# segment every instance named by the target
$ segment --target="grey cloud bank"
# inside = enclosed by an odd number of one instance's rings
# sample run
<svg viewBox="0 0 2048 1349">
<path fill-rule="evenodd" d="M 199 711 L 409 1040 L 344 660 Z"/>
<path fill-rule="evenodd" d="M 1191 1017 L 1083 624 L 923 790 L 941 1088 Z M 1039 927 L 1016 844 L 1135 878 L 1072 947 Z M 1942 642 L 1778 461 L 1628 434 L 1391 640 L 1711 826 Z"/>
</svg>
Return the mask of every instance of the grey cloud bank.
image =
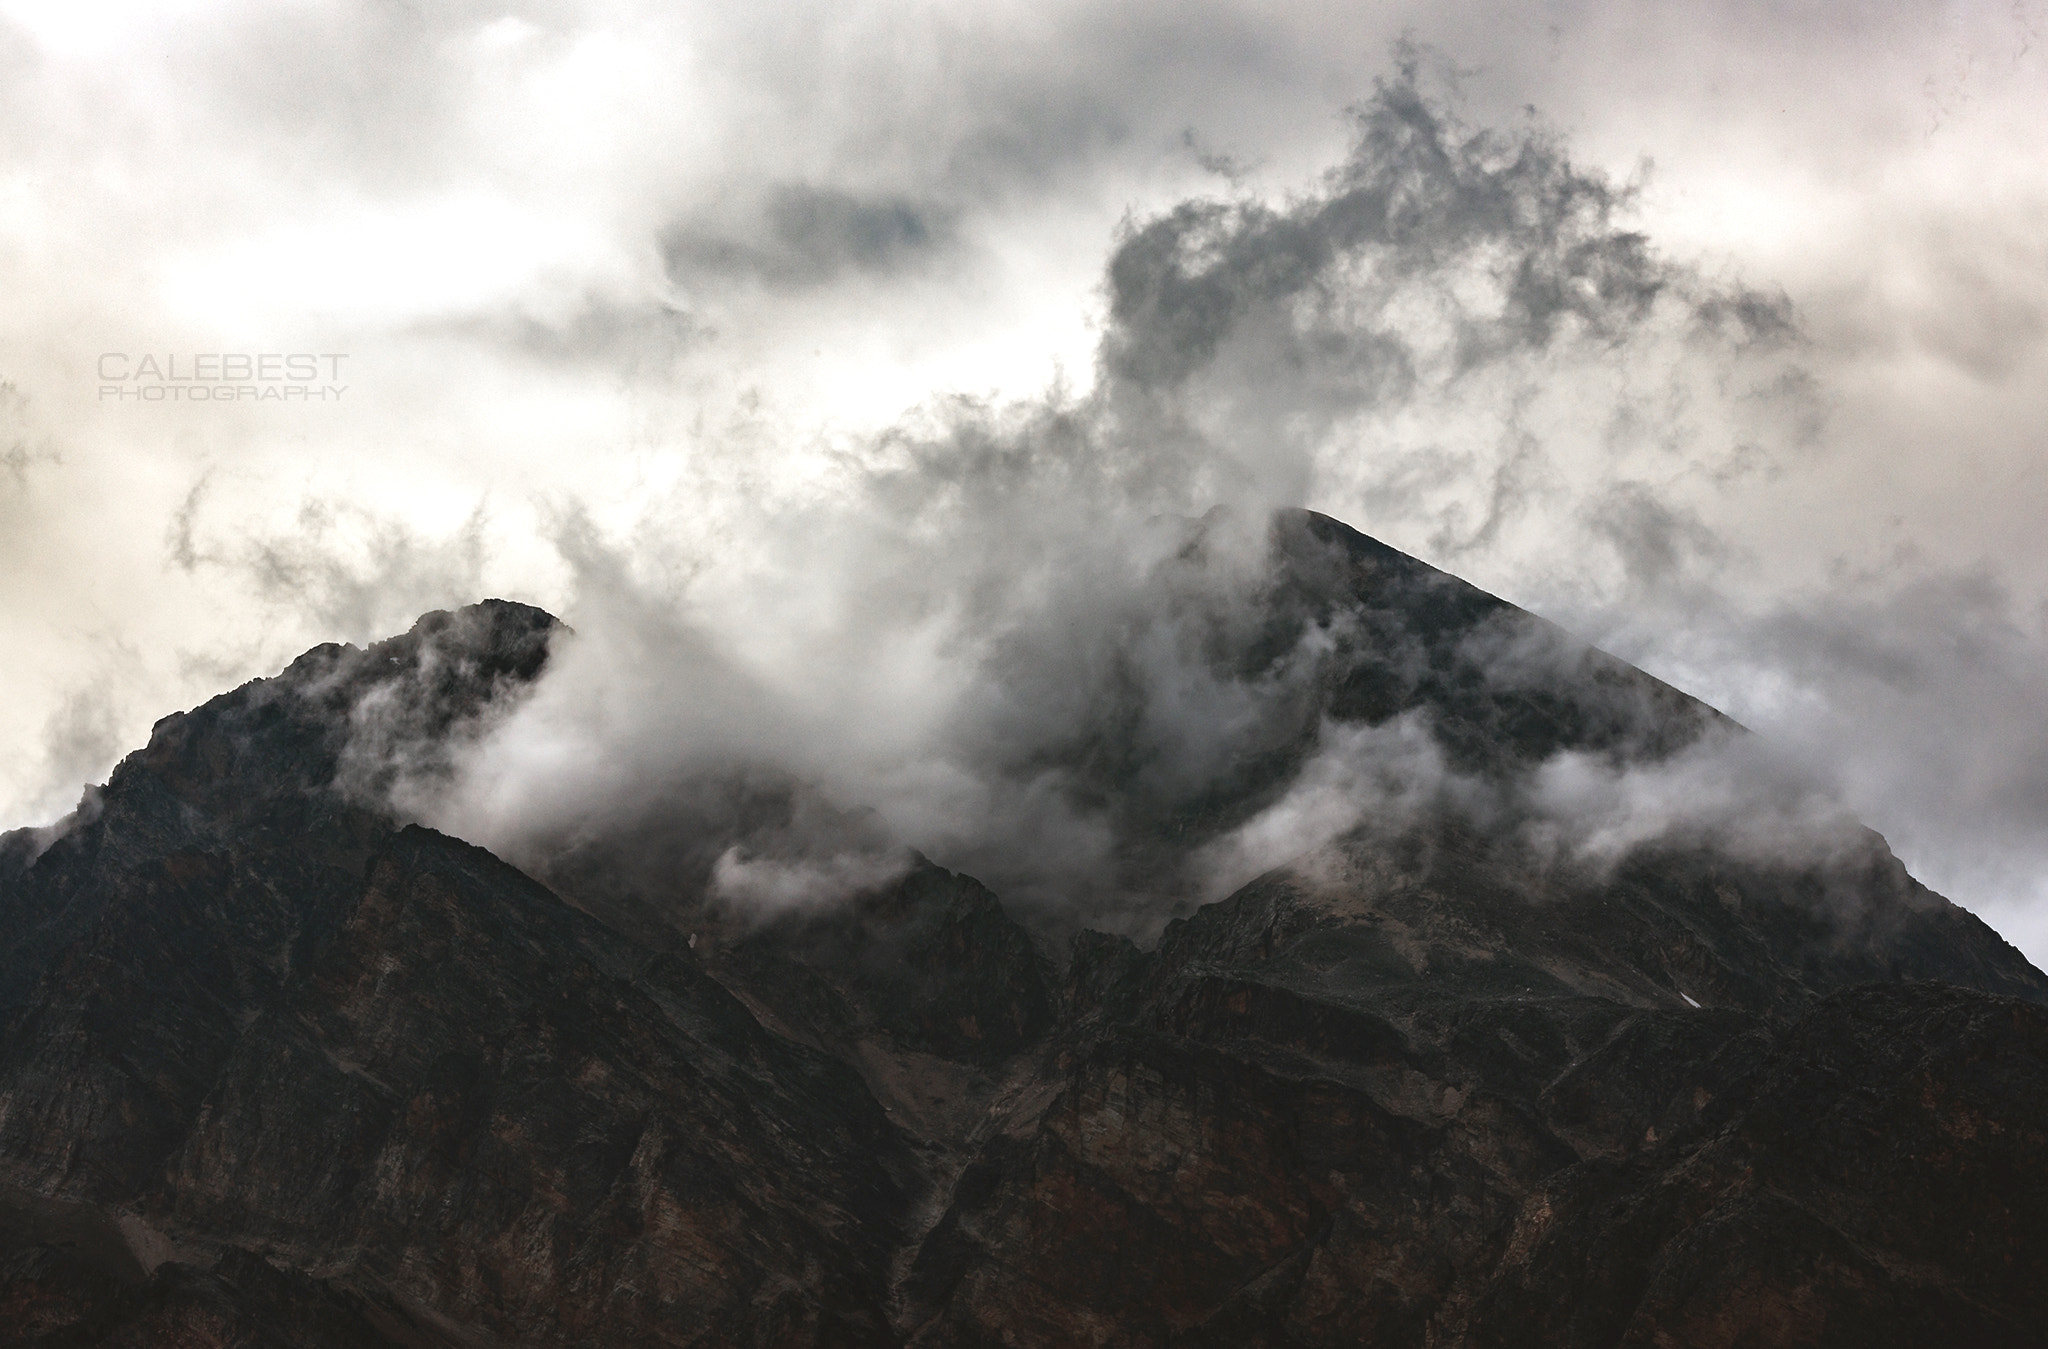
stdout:
<svg viewBox="0 0 2048 1349">
<path fill-rule="evenodd" d="M 801 895 L 794 853 L 869 859 L 899 844 L 1072 859 L 1072 871 L 1015 884 L 1113 890 L 1120 823 L 1089 798 L 1105 768 L 1060 755 L 1108 728 L 1166 806 L 1240 756 L 1311 736 L 1300 792 L 1214 845 L 1220 875 L 1337 828 L 1348 792 L 1397 805 L 1435 782 L 1426 728 L 1399 723 L 1370 741 L 1301 720 L 1314 651 L 1293 651 L 1257 681 L 1216 673 L 1202 645 L 1250 620 L 1262 511 L 1311 504 L 1548 615 L 1724 708 L 1827 781 L 1923 875 L 2040 956 L 2048 947 L 2048 743 L 2040 380 L 2048 271 L 2025 226 L 2045 200 L 2040 15 L 2024 4 L 1849 15 L 1830 8 L 1435 7 L 1410 14 L 1232 6 L 939 10 L 789 6 L 744 19 L 708 8 L 388 11 L 336 4 L 286 14 L 233 7 L 59 21 L 8 10 L 5 275 L 18 307 L 0 332 L 0 377 L 14 382 L 0 483 L 11 818 L 52 819 L 158 716 L 328 638 L 367 639 L 483 593 L 518 593 L 565 614 L 582 634 L 549 688 L 477 758 L 450 813 L 559 840 L 633 791 L 749 771 L 698 806 L 822 791 L 788 841 L 725 862 L 731 885 Z M 92 408 L 92 358 L 144 340 L 159 350 L 352 351 L 349 403 L 282 425 L 241 407 Z M 1541 796 L 1620 839 L 1688 792 L 1712 813 L 1718 773 L 1616 782 L 1560 763 Z M 1184 524 L 1224 502 L 1210 570 L 1175 569 Z M 1404 25 L 1432 47 L 1389 57 Z"/>
<path fill-rule="evenodd" d="M 1440 745 L 1428 716 L 1360 706 L 1336 723 L 1324 711 L 1361 659 L 1383 662 L 1392 688 L 1424 677 L 1438 657 L 1398 610 L 1369 630 L 1348 610 L 1300 611 L 1287 569 L 1325 567 L 1316 541 L 1284 544 L 1302 559 L 1272 571 L 1267 517 L 1331 476 L 1393 494 L 1378 474 L 1489 472 L 1493 494 L 1466 547 L 1478 547 L 1525 511 L 1523 482 L 1553 475 L 1554 451 L 1528 428 L 1458 454 L 1425 445 L 1389 465 L 1372 461 L 1379 428 L 1418 404 L 1450 404 L 1512 426 L 1531 386 L 1560 370 L 1624 367 L 1629 377 L 1711 384 L 1725 401 L 1801 398 L 1784 362 L 1793 331 L 1782 301 L 1704 282 L 1613 221 L 1624 191 L 1573 165 L 1549 132 L 1478 132 L 1424 92 L 1415 57 L 1355 111 L 1353 148 L 1341 166 L 1285 205 L 1198 200 L 1125 228 L 1107 266 L 1107 320 L 1093 384 L 1020 403 L 955 401 L 844 452 L 830 492 L 724 517 L 725 545 L 669 594 L 634 576 L 669 540 L 692 549 L 686 503 L 653 504 L 630 548 L 602 542 L 573 517 L 559 539 L 578 571 L 574 637 L 535 695 L 441 779 L 398 787 L 402 807 L 561 880 L 637 869 L 634 903 L 692 903 L 710 893 L 776 910 L 884 873 L 912 846 L 985 879 L 1023 910 L 1151 935 L 1168 917 L 1342 834 L 1451 806 L 1471 818 L 1540 831 L 1545 850 L 1583 861 L 1685 830 L 1687 791 L 1703 796 L 1696 826 L 1781 856 L 1805 837 L 1750 838 L 1752 757 L 1718 751 L 1637 774 L 1589 758 L 1559 757 L 1526 783 L 1493 773 L 1493 729 Z M 1518 629 L 1469 654 L 1474 673 L 1547 691 L 1570 656 Z M 1641 437 L 1616 436 L 1591 473 L 1609 476 L 1642 456 Z M 1713 466 L 1731 453 L 1711 421 L 1688 451 Z"/>
</svg>

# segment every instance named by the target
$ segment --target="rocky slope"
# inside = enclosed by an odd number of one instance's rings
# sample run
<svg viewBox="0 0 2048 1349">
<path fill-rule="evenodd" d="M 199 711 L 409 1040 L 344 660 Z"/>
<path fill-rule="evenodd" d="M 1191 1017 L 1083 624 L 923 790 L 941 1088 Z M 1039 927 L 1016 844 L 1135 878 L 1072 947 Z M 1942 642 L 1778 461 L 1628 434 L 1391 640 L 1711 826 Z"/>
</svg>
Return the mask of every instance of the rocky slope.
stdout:
<svg viewBox="0 0 2048 1349">
<path fill-rule="evenodd" d="M 2040 1343 L 2048 1299 L 2048 980 L 1974 918 L 1916 884 L 1873 834 L 1802 862 L 1760 862 L 1698 840 L 1637 849 L 1612 868 L 1550 867 L 1457 817 L 1347 836 L 1172 924 L 1150 951 L 1106 934 L 1022 926 L 983 885 L 926 861 L 838 907 L 746 923 L 709 905 L 652 907 L 605 880 L 601 848 L 542 880 L 370 804 L 394 764 L 425 774 L 543 670 L 555 622 L 537 609 L 490 601 L 364 650 L 331 646 L 159 727 L 64 827 L 0 837 L 0 1342 L 30 1345 L 1636 1345 Z M 1265 630 L 1223 657 L 1256 668 L 1319 628 L 1332 652 L 1292 740 L 1206 802 L 1134 803 L 1131 866 L 1213 838 L 1273 801 L 1322 719 L 1367 725 L 1422 708 L 1460 771 L 1506 775 L 1564 749 L 1652 762 L 1725 727 L 1709 709 L 1498 601 L 1319 516 L 1278 522 Z"/>
</svg>

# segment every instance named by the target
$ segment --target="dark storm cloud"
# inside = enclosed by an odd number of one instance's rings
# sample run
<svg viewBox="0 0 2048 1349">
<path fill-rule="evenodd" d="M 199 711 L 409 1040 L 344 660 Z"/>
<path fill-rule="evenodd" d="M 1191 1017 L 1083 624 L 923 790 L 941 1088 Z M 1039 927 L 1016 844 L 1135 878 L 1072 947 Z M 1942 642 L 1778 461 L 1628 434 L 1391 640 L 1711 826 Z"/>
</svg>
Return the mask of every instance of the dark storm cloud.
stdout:
<svg viewBox="0 0 2048 1349">
<path fill-rule="evenodd" d="M 1205 171 L 1222 179 L 1234 187 L 1241 186 L 1257 165 L 1244 162 L 1231 155 L 1209 147 L 1192 126 L 1182 131 L 1182 143 Z"/>
<path fill-rule="evenodd" d="M 1398 76 L 1354 110 L 1351 154 L 1311 189 L 1277 205 L 1256 199 L 1190 201 L 1128 228 L 1107 265 L 1108 324 L 1099 354 L 1101 416 L 1125 424 L 1133 455 L 1176 453 L 1187 471 L 1255 480 L 1273 501 L 1301 500 L 1318 487 L 1406 522 L 1430 521 L 1416 539 L 1445 561 L 1494 551 L 1531 508 L 1644 471 L 1727 480 L 1753 473 L 1812 438 L 1823 410 L 1798 362 L 1802 335 L 1785 297 L 1713 279 L 1663 256 L 1622 220 L 1635 189 L 1574 163 L 1558 135 L 1533 121 L 1508 132 L 1465 125 L 1450 98 L 1430 92 L 1424 55 L 1407 50 Z M 1416 408 L 1462 426 L 1458 440 L 1417 443 L 1393 421 Z M 1558 411 L 1561 399 L 1605 400 L 1604 463 L 1589 460 L 1582 426 L 1602 402 Z"/>
<path fill-rule="evenodd" d="M 1619 482 L 1585 506 L 1584 517 L 1588 530 L 1615 550 L 1632 588 L 1639 590 L 1662 588 L 1697 579 L 1702 569 L 1718 569 L 1727 559 L 1728 546 L 1686 505 L 1666 499 L 1644 482 Z"/>
<path fill-rule="evenodd" d="M 1695 311 L 1701 327 L 1716 340 L 1731 340 L 1744 345 L 1759 343 L 1774 347 L 1799 342 L 1803 333 L 1791 299 L 1781 292 L 1770 293 L 1748 288 L 1738 288 L 1726 293 L 1706 295 L 1698 303 Z"/>
<path fill-rule="evenodd" d="M 417 331 L 430 335 L 448 335 L 512 351 L 527 359 L 550 365 L 604 369 L 632 376 L 659 376 L 671 373 L 679 358 L 709 336 L 703 324 L 681 305 L 659 299 L 625 300 L 587 291 L 559 312 L 537 313 L 532 307 L 510 306 L 488 313 L 422 324 Z"/>
<path fill-rule="evenodd" d="M 1112 374 L 1142 386 L 1174 387 L 1213 362 L 1222 343 L 1258 318 L 1299 306 L 1282 359 L 1291 364 L 1368 372 L 1356 395 L 1364 400 L 1385 394 L 1384 378 L 1401 379 L 1408 339 L 1398 326 L 1360 330 L 1396 289 L 1423 279 L 1449 284 L 1463 266 L 1476 262 L 1491 271 L 1499 293 L 1496 313 L 1459 313 L 1460 365 L 1469 367 L 1509 350 L 1544 346 L 1567 316 L 1594 336 L 1615 336 L 1644 317 L 1669 278 L 1638 236 L 1611 228 L 1617 192 L 1598 176 L 1575 171 L 1559 149 L 1541 137 L 1504 138 L 1464 131 L 1416 90 L 1412 72 L 1358 112 L 1359 135 L 1350 161 L 1332 174 L 1323 192 L 1278 209 L 1259 203 L 1190 202 L 1136 230 L 1120 245 L 1109 266 L 1111 336 L 1104 355 Z"/>
<path fill-rule="evenodd" d="M 1650 317 L 1658 299 L 1671 294 L 1715 337 L 1746 343 L 1782 343 L 1795 331 L 1784 299 L 1712 287 L 1654 253 L 1645 237 L 1615 223 L 1630 194 L 1597 172 L 1575 167 L 1557 138 L 1538 127 L 1509 135 L 1462 126 L 1446 105 L 1423 94 L 1415 57 L 1400 76 L 1354 113 L 1358 131 L 1350 160 L 1330 173 L 1321 191 L 1277 208 L 1261 203 L 1190 202 L 1133 230 L 1117 249 L 1108 270 L 1112 330 L 1103 354 L 1110 373 L 1144 387 L 1172 387 L 1212 362 L 1233 334 L 1279 312 L 1289 316 L 1281 359 L 1289 366 L 1347 372 L 1361 401 L 1385 396 L 1410 375 L 1410 331 L 1385 310 L 1396 295 L 1419 285 L 1456 326 L 1456 373 L 1550 345 L 1561 337 L 1619 344 Z M 1480 306 L 1460 302 L 1453 288 L 1465 279 L 1483 279 L 1491 292 Z"/>
<path fill-rule="evenodd" d="M 662 253 L 671 278 L 686 285 L 707 275 L 748 277 L 777 287 L 802 288 L 827 284 L 851 273 L 882 277 L 923 266 L 957 246 L 955 212 L 947 206 L 890 195 L 864 196 L 829 187 L 786 182 L 768 188 L 757 223 L 727 233 L 700 226 L 679 226 L 662 240 Z"/>
</svg>

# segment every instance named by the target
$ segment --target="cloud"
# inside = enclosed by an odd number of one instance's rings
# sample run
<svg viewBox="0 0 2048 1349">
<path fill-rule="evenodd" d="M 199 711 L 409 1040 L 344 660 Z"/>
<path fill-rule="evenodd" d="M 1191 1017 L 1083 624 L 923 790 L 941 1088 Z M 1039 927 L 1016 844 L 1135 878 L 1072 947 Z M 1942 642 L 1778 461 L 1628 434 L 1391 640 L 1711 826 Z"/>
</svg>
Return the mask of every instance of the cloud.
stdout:
<svg viewBox="0 0 2048 1349">
<path fill-rule="evenodd" d="M 1603 875 L 1643 848 L 1706 849 L 1737 860 L 1783 867 L 1816 867 L 1862 851 L 1867 835 L 1833 786 L 1791 761 L 1784 751 L 1748 733 L 1725 728 L 1664 758 L 1645 762 L 1617 761 L 1614 757 L 1567 750 L 1545 761 L 1523 786 L 1517 812 L 1519 836 L 1540 859 L 1571 861 Z"/>
<path fill-rule="evenodd" d="M 1303 609 L 1268 528 L 1271 510 L 1337 479 L 1410 468 L 1359 463 L 1359 418 L 1384 426 L 1418 404 L 1455 400 L 1494 425 L 1493 516 L 1464 542 L 1478 548 L 1555 464 L 1559 449 L 1530 427 L 1528 390 L 1563 371 L 1640 363 L 1658 378 L 1751 378 L 1782 369 L 1791 329 L 1778 303 L 1670 264 L 1613 218 L 1627 191 L 1573 164 L 1547 129 L 1489 133 L 1464 127 L 1410 59 L 1354 116 L 1355 140 L 1343 164 L 1285 203 L 1193 201 L 1126 227 L 1105 268 L 1109 315 L 1092 384 L 1015 402 L 943 397 L 884 433 L 840 445 L 822 478 L 707 505 L 695 492 L 650 507 L 624 539 L 572 513 L 555 538 L 574 575 L 573 638 L 535 696 L 461 760 L 452 785 L 408 798 L 431 822 L 490 845 L 571 889 L 625 867 L 635 905 L 819 901 L 855 859 L 914 847 L 983 879 L 1029 916 L 1143 932 L 1257 867 L 1357 824 L 1361 811 L 1410 816 L 1448 782 L 1445 750 L 1418 719 L 1338 726 L 1324 716 L 1330 689 L 1383 647 L 1435 659 L 1397 611 L 1374 619 Z M 1561 641 L 1482 632 L 1464 660 L 1546 696 L 1596 672 Z M 1669 570 L 1684 530 L 1648 491 L 1613 493 L 1587 527 Z M 1580 726 L 1600 744 L 1663 754 L 1670 712 L 1621 692 Z M 1491 761 L 1471 730 L 1450 753 Z"/>
<path fill-rule="evenodd" d="M 0 30 L 7 214 L 0 363 L 37 413 L 23 461 L 0 436 L 0 560 L 6 567 L 5 809 L 42 794 L 19 780 L 70 695 L 101 688 L 129 745 L 161 714 L 277 664 L 312 641 L 403 629 L 416 611 L 495 592 L 596 612 L 600 585 L 701 634 L 753 711 L 739 742 L 782 752 L 778 717 L 830 751 L 839 806 L 888 794 L 915 828 L 1030 862 L 1046 895 L 1109 892 L 1134 826 L 1099 805 L 1111 763 L 1142 762 L 1166 785 L 1317 731 L 1294 717 L 1299 674 L 1271 682 L 1272 721 L 1239 714 L 1260 690 L 1196 653 L 1257 603 L 1194 602 L 1165 585 L 1158 554 L 1098 547 L 1161 518 L 1307 502 L 1593 635 L 1799 747 L 1962 899 L 2036 896 L 2030 680 L 2048 574 L 2038 523 L 2048 281 L 2033 241 L 2044 201 L 2040 13 L 2001 6 L 1891 13 L 1681 6 L 1435 4 L 1359 13 L 1312 5 L 1058 3 L 923 10 L 801 1 L 760 8 L 553 3 L 411 12 L 332 2 L 288 9 L 14 7 Z M 97 350 L 274 345 L 352 351 L 350 402 L 317 417 L 238 408 L 134 415 L 98 406 L 83 375 Z M 1059 634 L 1163 601 L 1212 616 L 1130 629 L 1139 649 Z M 1910 688 L 1875 681 L 1832 615 L 1839 604 L 1883 633 L 1873 665 L 1927 663 Z M 652 763 L 669 723 L 638 711 L 588 733 Z M 671 273 L 663 246 L 680 235 L 727 249 L 728 272 Z M 1117 755 L 1051 757 L 1026 731 L 1041 714 L 1069 747 L 1110 726 Z M 1921 591 L 2004 620 L 1997 639 L 1948 647 L 1954 613 Z M 603 567 L 534 503 L 581 502 Z M 1413 106 L 1373 93 L 1404 27 L 1422 42 L 1386 78 Z M 185 549 L 175 546 L 187 490 L 210 471 Z M 634 697 L 680 698 L 651 671 Z"/>
<path fill-rule="evenodd" d="M 1619 481 L 1585 504 L 1583 518 L 1591 534 L 1612 548 L 1635 591 L 1668 588 L 1727 562 L 1729 546 L 1683 503 L 1667 499 L 1646 483 Z"/>
<path fill-rule="evenodd" d="M 420 324 L 420 332 L 459 337 L 491 345 L 544 365 L 594 368 L 638 379 L 671 378 L 682 355 L 709 336 L 702 324 L 681 302 L 662 296 L 620 298 L 586 290 L 567 298 L 538 296 L 482 312 Z"/>
<path fill-rule="evenodd" d="M 1224 836 L 1207 844 L 1194 865 L 1208 900 L 1222 899 L 1263 873 L 1311 855 L 1344 837 L 1389 842 L 1430 820 L 1464 814 L 1482 804 L 1485 785 L 1452 772 L 1425 714 L 1416 710 L 1372 726 L 1323 721 L 1313 751 L 1289 783 L 1284 795 Z"/>
<path fill-rule="evenodd" d="M 1914 873 L 1938 891 L 1975 899 L 1993 920 L 2037 951 L 2042 930 L 2035 907 L 2048 863 L 2042 828 L 2048 810 L 2048 611 L 2032 608 L 1987 568 L 1951 568 L 1908 554 L 1879 569 L 1840 572 L 1827 587 L 1783 593 L 1755 605 L 1693 586 L 1682 592 L 1688 620 L 1686 641 L 1663 647 L 1663 672 L 1713 698 L 1756 732 L 1759 742 L 1827 777 L 1842 800 L 1885 836 Z M 1647 605 L 1634 621 L 1656 622 Z"/>
<path fill-rule="evenodd" d="M 719 855 L 712 868 L 712 891 L 718 899 L 744 913 L 762 919 L 844 900 L 848 896 L 875 891 L 902 877 L 911 867 L 909 853 L 889 855 L 835 854 L 823 858 L 787 860 L 749 857 L 736 844 Z"/>
<path fill-rule="evenodd" d="M 210 525 L 203 516 L 214 485 L 211 475 L 201 477 L 187 492 L 165 535 L 165 549 L 171 564 L 188 573 L 203 569 L 224 573 L 242 586 L 257 602 L 352 642 L 365 643 L 410 626 L 410 619 L 428 610 L 458 606 L 479 592 L 488 515 L 480 502 L 459 528 L 439 538 L 353 502 L 312 497 L 301 500 L 290 525 L 268 531 L 247 521 L 238 526 Z"/>
<path fill-rule="evenodd" d="M 108 692 L 103 688 L 90 688 L 71 695 L 46 725 L 43 746 L 42 778 L 47 785 L 45 796 L 47 810 L 64 810 L 78 801 L 80 792 L 102 781 L 108 769 L 128 747 L 121 740 Z"/>
<path fill-rule="evenodd" d="M 1845 805 L 1841 789 L 1779 747 L 1726 721 L 1672 749 L 1638 743 L 1621 750 L 1572 748 L 1490 769 L 1459 769 L 1449 760 L 1430 711 L 1417 709 L 1376 724 L 1324 720 L 1314 745 L 1278 799 L 1202 849 L 1194 866 L 1211 899 L 1220 899 L 1269 870 L 1299 863 L 1314 869 L 1332 848 L 1381 850 L 1449 826 L 1485 843 L 1503 866 L 1520 875 L 1601 885 L 1625 863 L 1648 852 L 1703 853 L 1755 867 L 1832 876 L 1869 857 L 1871 834 Z M 1852 887 L 1831 897 L 1846 913 L 1861 902 Z M 1601 690 L 1578 683 L 1573 693 L 1597 705 Z"/>
<path fill-rule="evenodd" d="M 663 240 L 662 252 L 669 275 L 683 286 L 708 276 L 745 277 L 776 287 L 803 288 L 831 282 L 851 272 L 880 277 L 925 265 L 958 245 L 954 211 L 941 205 L 894 196 L 863 197 L 842 190 L 785 182 L 768 188 L 759 221 L 728 234 L 703 226 L 678 227 Z"/>
</svg>

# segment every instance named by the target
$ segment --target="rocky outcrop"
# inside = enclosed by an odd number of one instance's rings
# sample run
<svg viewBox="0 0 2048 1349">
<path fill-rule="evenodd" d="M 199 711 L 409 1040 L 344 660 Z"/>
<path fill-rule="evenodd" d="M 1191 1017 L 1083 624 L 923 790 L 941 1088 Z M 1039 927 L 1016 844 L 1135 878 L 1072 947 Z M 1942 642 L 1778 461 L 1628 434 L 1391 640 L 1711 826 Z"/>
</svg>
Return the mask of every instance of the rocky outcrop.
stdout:
<svg viewBox="0 0 2048 1349">
<path fill-rule="evenodd" d="M 1862 986 L 1827 998 L 1782 1033 L 1759 1065 L 1626 1160 L 1595 1157 L 1551 1176 L 1521 1211 L 1504 1259 L 1471 1313 L 1466 1331 L 1474 1345 L 2040 1344 L 2048 1261 L 2048 1024 L 2037 1006 L 1934 984 Z"/>
<path fill-rule="evenodd" d="M 216 1343 L 232 1343 L 245 1321 L 289 1342 L 296 1331 L 264 1310 L 291 1279 L 310 1280 L 344 1310 L 398 1343 L 584 1342 L 690 1343 L 887 1342 L 886 1264 L 903 1235 L 911 1161 L 906 1147 L 848 1065 L 770 1032 L 687 955 L 635 947 L 486 852 L 420 828 L 396 829 L 319 783 L 341 771 L 343 745 L 326 735 L 332 700 L 375 693 L 402 667 L 473 671 L 459 696 L 413 705 L 458 720 L 508 652 L 548 626 L 536 611 L 504 607 L 426 623 L 397 645 L 314 653 L 288 671 L 167 723 L 109 782 L 100 818 L 51 845 L 4 895 L 11 912 L 42 917 L 8 951 L 15 995 L 0 1052 L 0 1178 L 35 1202 L 65 1205 L 104 1235 L 85 1244 L 36 1238 L 19 1247 L 17 1294 L 50 1305 L 51 1335 L 206 1316 L 223 1298 L 236 1309 Z"/>
<path fill-rule="evenodd" d="M 30 1345 L 1638 1345 L 2035 1343 L 2048 1305 L 2048 981 L 1974 918 L 1917 885 L 1873 834 L 1806 861 L 1759 862 L 1696 842 L 1640 849 L 1604 870 L 1553 865 L 1453 817 L 1346 837 L 1172 923 L 1149 951 L 1108 934 L 1027 929 L 982 884 L 917 857 L 846 902 L 762 917 L 625 902 L 589 850 L 556 889 L 473 846 L 391 818 L 382 793 L 398 775 L 432 777 L 544 670 L 556 623 L 538 610 L 492 601 L 364 650 L 333 646 L 160 726 L 63 827 L 0 840 L 0 1342 Z M 1561 749 L 1654 759 L 1727 727 L 1707 708 L 1476 591 L 1320 517 L 1293 515 L 1277 527 L 1270 631 L 1231 660 L 1292 648 L 1305 624 L 1330 634 L 1314 716 L 1369 723 L 1423 707 L 1463 772 L 1504 773 Z M 1149 817 L 1144 849 L 1198 843 L 1273 799 L 1285 755 L 1247 767 L 1234 795 Z M 712 837 L 689 852 L 708 868 L 729 842 Z"/>
<path fill-rule="evenodd" d="M 991 1138 L 920 1249 L 910 1287 L 924 1344 L 1874 1344 L 2038 1342 L 2034 1289 L 2048 1272 L 2048 1231 L 2028 1195 L 2047 1179 L 2038 1101 L 2048 1082 L 2048 1016 L 2039 1003 L 1929 982 L 1856 983 L 1850 967 L 1826 996 L 1692 984 L 1717 1005 L 1694 1007 L 1654 970 L 1625 981 L 1566 910 L 1543 916 L 1544 931 L 1488 929 L 1454 867 L 1430 876 L 1467 902 L 1392 893 L 1383 909 L 1349 886 L 1344 914 L 1290 902 L 1284 877 L 1199 913 L 1147 955 L 1088 938 L 1075 955 L 1071 1005 L 1099 1009 L 1047 1063 L 1053 1098 L 1039 1117 Z"/>
</svg>

